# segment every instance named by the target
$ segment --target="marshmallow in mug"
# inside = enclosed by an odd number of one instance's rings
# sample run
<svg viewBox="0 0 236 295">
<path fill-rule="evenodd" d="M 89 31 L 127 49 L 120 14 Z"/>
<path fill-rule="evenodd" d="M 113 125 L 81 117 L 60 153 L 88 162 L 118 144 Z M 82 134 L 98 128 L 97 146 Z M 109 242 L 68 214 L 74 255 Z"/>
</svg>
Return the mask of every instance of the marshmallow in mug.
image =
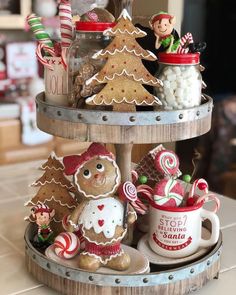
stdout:
<svg viewBox="0 0 236 295">
<path fill-rule="evenodd" d="M 201 99 L 201 83 L 202 83 L 200 74 L 196 68 L 191 66 L 167 66 L 159 77 L 159 78 L 163 83 L 163 88 L 157 95 L 163 103 L 165 109 L 180 109 L 192 107 L 200 105 Z"/>
</svg>

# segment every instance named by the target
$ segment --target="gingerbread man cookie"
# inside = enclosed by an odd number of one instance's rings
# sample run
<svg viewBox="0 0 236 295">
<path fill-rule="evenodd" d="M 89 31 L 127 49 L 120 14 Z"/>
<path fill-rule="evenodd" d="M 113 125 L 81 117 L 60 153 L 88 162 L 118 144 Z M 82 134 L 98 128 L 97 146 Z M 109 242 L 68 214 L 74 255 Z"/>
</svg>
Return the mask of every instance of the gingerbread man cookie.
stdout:
<svg viewBox="0 0 236 295">
<path fill-rule="evenodd" d="M 86 270 L 95 271 L 102 266 L 118 270 L 124 270 L 128 268 L 130 264 L 130 258 L 128 254 L 124 252 L 121 246 L 121 242 L 125 235 L 127 230 L 124 226 L 124 204 L 115 194 L 120 184 L 121 180 L 120 170 L 116 163 L 112 154 L 105 149 L 101 144 L 93 143 L 85 153 L 77 156 L 69 156 L 64 158 L 63 162 L 66 168 L 66 175 L 74 175 L 74 182 L 79 194 L 83 195 L 84 200 L 74 211 L 71 215 L 68 221 L 69 225 L 67 230 L 72 232 L 80 229 L 85 241 L 85 250 L 80 254 L 79 261 L 79 267 Z M 129 204 L 128 215 L 128 224 L 133 223 L 136 219 L 136 214 L 133 208 Z"/>
</svg>

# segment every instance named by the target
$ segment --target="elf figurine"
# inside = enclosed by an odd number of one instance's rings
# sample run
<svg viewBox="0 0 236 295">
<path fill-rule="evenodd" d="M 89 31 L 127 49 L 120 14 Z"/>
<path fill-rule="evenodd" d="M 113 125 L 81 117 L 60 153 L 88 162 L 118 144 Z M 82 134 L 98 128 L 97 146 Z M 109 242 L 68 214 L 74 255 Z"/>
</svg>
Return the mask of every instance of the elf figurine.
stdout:
<svg viewBox="0 0 236 295">
<path fill-rule="evenodd" d="M 180 39 L 177 32 L 175 31 L 174 26 L 176 22 L 175 16 L 169 14 L 166 12 L 162 11 L 152 16 L 149 23 L 154 32 L 155 38 L 156 36 L 155 48 L 161 51 L 166 51 L 166 53 L 178 53 L 182 54 L 198 52 L 202 52 L 206 47 L 206 42 L 194 43 L 193 38 L 191 33 L 187 33 Z"/>
<path fill-rule="evenodd" d="M 77 189 L 79 194 L 83 196 L 84 199 L 72 213 L 68 221 L 69 225 L 66 231 L 73 232 L 80 229 L 85 241 L 85 247 L 84 251 L 80 253 L 78 260 L 80 268 L 91 271 L 96 271 L 100 266 L 104 266 L 113 269 L 122 271 L 127 269 L 130 264 L 130 258 L 128 254 L 124 252 L 121 246 L 121 241 L 125 236 L 127 229 L 124 225 L 124 219 L 126 216 L 124 203 L 115 195 L 121 181 L 121 177 L 119 168 L 115 162 L 113 154 L 107 151 L 103 145 L 94 142 L 85 153 L 78 155 L 64 157 L 63 161 L 66 175 L 73 175 L 74 184 Z M 137 216 L 132 206 L 128 205 L 127 223 L 130 224 L 136 220 Z"/>
<path fill-rule="evenodd" d="M 180 44 L 180 40 L 177 32 L 175 31 L 174 26 L 176 22 L 176 17 L 165 12 L 162 11 L 152 16 L 150 22 L 149 21 L 150 26 L 153 30 L 156 37 L 155 49 L 159 49 L 162 45 L 163 50 L 169 52 L 175 52 Z"/>
<path fill-rule="evenodd" d="M 38 226 L 38 232 L 37 234 L 38 242 L 42 244 L 50 244 L 52 243 L 53 233 L 49 225 L 52 219 L 55 214 L 55 210 L 54 209 L 50 209 L 46 204 L 39 203 L 39 204 L 31 209 L 33 218 L 35 218 L 35 222 Z"/>
</svg>

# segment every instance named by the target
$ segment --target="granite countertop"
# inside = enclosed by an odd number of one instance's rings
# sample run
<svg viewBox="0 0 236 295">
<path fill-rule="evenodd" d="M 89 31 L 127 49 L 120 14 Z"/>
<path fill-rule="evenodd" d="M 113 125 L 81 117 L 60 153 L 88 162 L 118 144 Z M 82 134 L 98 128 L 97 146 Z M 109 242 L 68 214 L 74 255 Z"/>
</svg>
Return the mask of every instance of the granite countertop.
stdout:
<svg viewBox="0 0 236 295">
<path fill-rule="evenodd" d="M 27 271 L 25 267 L 24 248 L 24 232 L 27 225 L 23 218 L 28 215 L 29 209 L 24 207 L 24 203 L 30 199 L 34 194 L 36 189 L 28 186 L 43 173 L 36 169 L 44 162 L 42 161 L 24 163 L 6 166 L 0 166 L 0 264 L 1 268 L 0 283 L 1 288 L 0 295 L 14 295 L 18 294 L 31 295 L 41 294 L 54 295 L 59 293 L 45 286 L 33 278 Z M 235 249 L 236 239 L 236 201 L 224 196 L 219 196 L 221 203 L 221 207 L 219 213 L 223 238 L 223 252 L 221 258 L 221 268 L 219 278 L 211 281 L 200 290 L 195 292 L 196 295 L 210 295 L 235 294 L 236 264 L 236 253 Z"/>
</svg>

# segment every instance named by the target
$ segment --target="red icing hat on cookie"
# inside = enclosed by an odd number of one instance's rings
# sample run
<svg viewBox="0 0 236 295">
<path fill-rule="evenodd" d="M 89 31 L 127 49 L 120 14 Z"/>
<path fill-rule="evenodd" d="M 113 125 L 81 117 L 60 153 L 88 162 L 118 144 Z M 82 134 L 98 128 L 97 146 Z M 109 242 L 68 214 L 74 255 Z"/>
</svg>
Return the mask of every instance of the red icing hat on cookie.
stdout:
<svg viewBox="0 0 236 295">
<path fill-rule="evenodd" d="M 63 163 L 65 167 L 65 174 L 67 175 L 71 175 L 75 174 L 75 173 L 79 167 L 81 167 L 84 163 L 88 161 L 94 157 L 99 156 L 106 156 L 114 160 L 114 155 L 108 151 L 107 150 L 104 146 L 98 143 L 92 143 L 88 149 L 88 150 L 81 154 L 82 155 L 77 155 L 67 156 L 63 158 Z"/>
</svg>

